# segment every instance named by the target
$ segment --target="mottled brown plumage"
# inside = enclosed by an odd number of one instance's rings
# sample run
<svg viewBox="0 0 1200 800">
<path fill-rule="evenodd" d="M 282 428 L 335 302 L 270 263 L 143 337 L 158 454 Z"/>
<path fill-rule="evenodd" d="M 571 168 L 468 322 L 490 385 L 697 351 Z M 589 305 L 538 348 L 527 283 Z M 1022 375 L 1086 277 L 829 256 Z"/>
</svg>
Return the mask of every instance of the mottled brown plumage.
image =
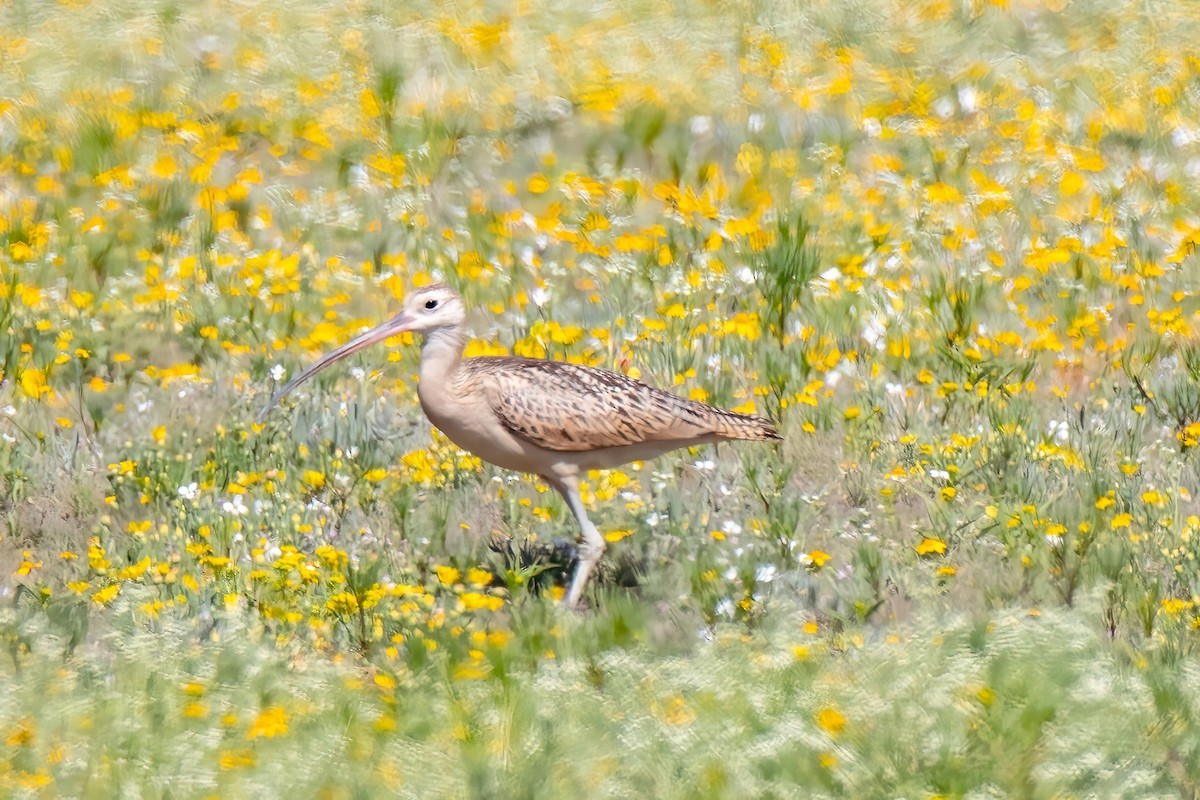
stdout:
<svg viewBox="0 0 1200 800">
<path fill-rule="evenodd" d="M 480 357 L 461 361 L 460 374 L 467 383 L 477 385 L 487 394 L 492 409 L 507 429 L 549 450 L 578 451 L 631 445 L 654 441 L 668 442 L 712 435 L 730 439 L 779 439 L 770 420 L 739 414 L 673 395 L 613 371 L 563 362 L 513 357 Z"/>
<path fill-rule="evenodd" d="M 408 296 L 403 313 L 328 354 L 284 387 L 264 410 L 263 415 L 285 394 L 318 371 L 362 348 L 408 330 L 424 334 L 418 389 L 421 406 L 431 422 L 459 446 L 498 466 L 540 475 L 563 495 L 582 529 L 579 564 L 566 598 L 569 605 L 576 606 L 589 575 L 604 550 L 605 540 L 588 519 L 579 492 L 579 476 L 588 469 L 611 468 L 630 461 L 650 459 L 676 448 L 733 439 L 766 441 L 780 438 L 771 419 L 733 412 L 673 395 L 612 371 L 562 362 L 514 357 L 461 358 L 465 342 L 465 310 L 457 293 L 441 284 L 420 288 Z"/>
</svg>

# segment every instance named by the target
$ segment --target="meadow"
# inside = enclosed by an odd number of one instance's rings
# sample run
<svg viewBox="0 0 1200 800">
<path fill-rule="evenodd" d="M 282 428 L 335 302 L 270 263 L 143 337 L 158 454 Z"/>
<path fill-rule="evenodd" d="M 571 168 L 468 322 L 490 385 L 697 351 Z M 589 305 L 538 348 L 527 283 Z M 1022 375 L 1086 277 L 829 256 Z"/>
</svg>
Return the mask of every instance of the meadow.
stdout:
<svg viewBox="0 0 1200 800">
<path fill-rule="evenodd" d="M 1200 475 L 1200 9 L 1172 2 L 986 0 L 437 2 L 207 0 L 6 0 L 0 21 L 0 797 L 517 797 L 1194 798 L 1200 795 Z M 689 397 L 778 419 L 784 442 L 701 448 L 589 476 L 584 500 L 610 546 L 580 613 L 558 603 L 577 528 L 561 499 L 535 480 L 484 465 L 431 429 L 416 403 L 417 343 L 407 334 L 321 374 L 260 424 L 254 418 L 275 389 L 324 352 L 395 312 L 408 289 L 438 280 L 453 284 L 473 307 L 471 355 L 509 353 L 608 366 Z"/>
</svg>

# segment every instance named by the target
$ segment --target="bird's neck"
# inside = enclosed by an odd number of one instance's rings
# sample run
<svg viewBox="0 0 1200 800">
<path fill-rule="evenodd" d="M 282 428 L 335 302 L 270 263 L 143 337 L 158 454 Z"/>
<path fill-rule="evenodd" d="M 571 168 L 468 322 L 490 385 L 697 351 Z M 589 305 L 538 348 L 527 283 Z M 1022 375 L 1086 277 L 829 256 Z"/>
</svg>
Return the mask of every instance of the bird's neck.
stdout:
<svg viewBox="0 0 1200 800">
<path fill-rule="evenodd" d="M 452 380 L 459 366 L 466 341 L 466 334 L 462 328 L 436 329 L 426 335 L 422 346 L 419 376 L 421 387 L 448 386 Z"/>
</svg>

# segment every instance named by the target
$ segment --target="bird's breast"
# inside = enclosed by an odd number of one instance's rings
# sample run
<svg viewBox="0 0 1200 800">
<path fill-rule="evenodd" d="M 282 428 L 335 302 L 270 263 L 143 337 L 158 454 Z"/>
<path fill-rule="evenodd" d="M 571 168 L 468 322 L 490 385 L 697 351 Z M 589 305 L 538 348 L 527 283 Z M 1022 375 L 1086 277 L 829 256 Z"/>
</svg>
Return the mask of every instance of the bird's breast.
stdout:
<svg viewBox="0 0 1200 800">
<path fill-rule="evenodd" d="M 526 472 L 541 472 L 544 468 L 543 460 L 537 458 L 529 446 L 504 427 L 484 399 L 476 400 L 439 397 L 434 393 L 419 393 L 422 408 L 430 422 L 458 447 L 500 467 Z"/>
</svg>

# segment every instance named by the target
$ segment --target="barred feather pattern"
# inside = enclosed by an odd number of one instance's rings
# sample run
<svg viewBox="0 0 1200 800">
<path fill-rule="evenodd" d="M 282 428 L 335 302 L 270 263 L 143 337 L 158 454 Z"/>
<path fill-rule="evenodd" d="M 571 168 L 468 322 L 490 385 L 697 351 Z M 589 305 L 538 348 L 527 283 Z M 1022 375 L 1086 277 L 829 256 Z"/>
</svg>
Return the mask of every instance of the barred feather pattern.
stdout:
<svg viewBox="0 0 1200 800">
<path fill-rule="evenodd" d="M 612 371 L 562 362 L 504 356 L 463 359 L 457 375 L 462 391 L 482 391 L 500 422 L 511 432 L 543 448 L 556 451 L 574 452 L 652 442 L 735 439 L 764 441 L 781 439 L 772 421 L 764 417 L 742 414 L 683 398 Z"/>
</svg>

